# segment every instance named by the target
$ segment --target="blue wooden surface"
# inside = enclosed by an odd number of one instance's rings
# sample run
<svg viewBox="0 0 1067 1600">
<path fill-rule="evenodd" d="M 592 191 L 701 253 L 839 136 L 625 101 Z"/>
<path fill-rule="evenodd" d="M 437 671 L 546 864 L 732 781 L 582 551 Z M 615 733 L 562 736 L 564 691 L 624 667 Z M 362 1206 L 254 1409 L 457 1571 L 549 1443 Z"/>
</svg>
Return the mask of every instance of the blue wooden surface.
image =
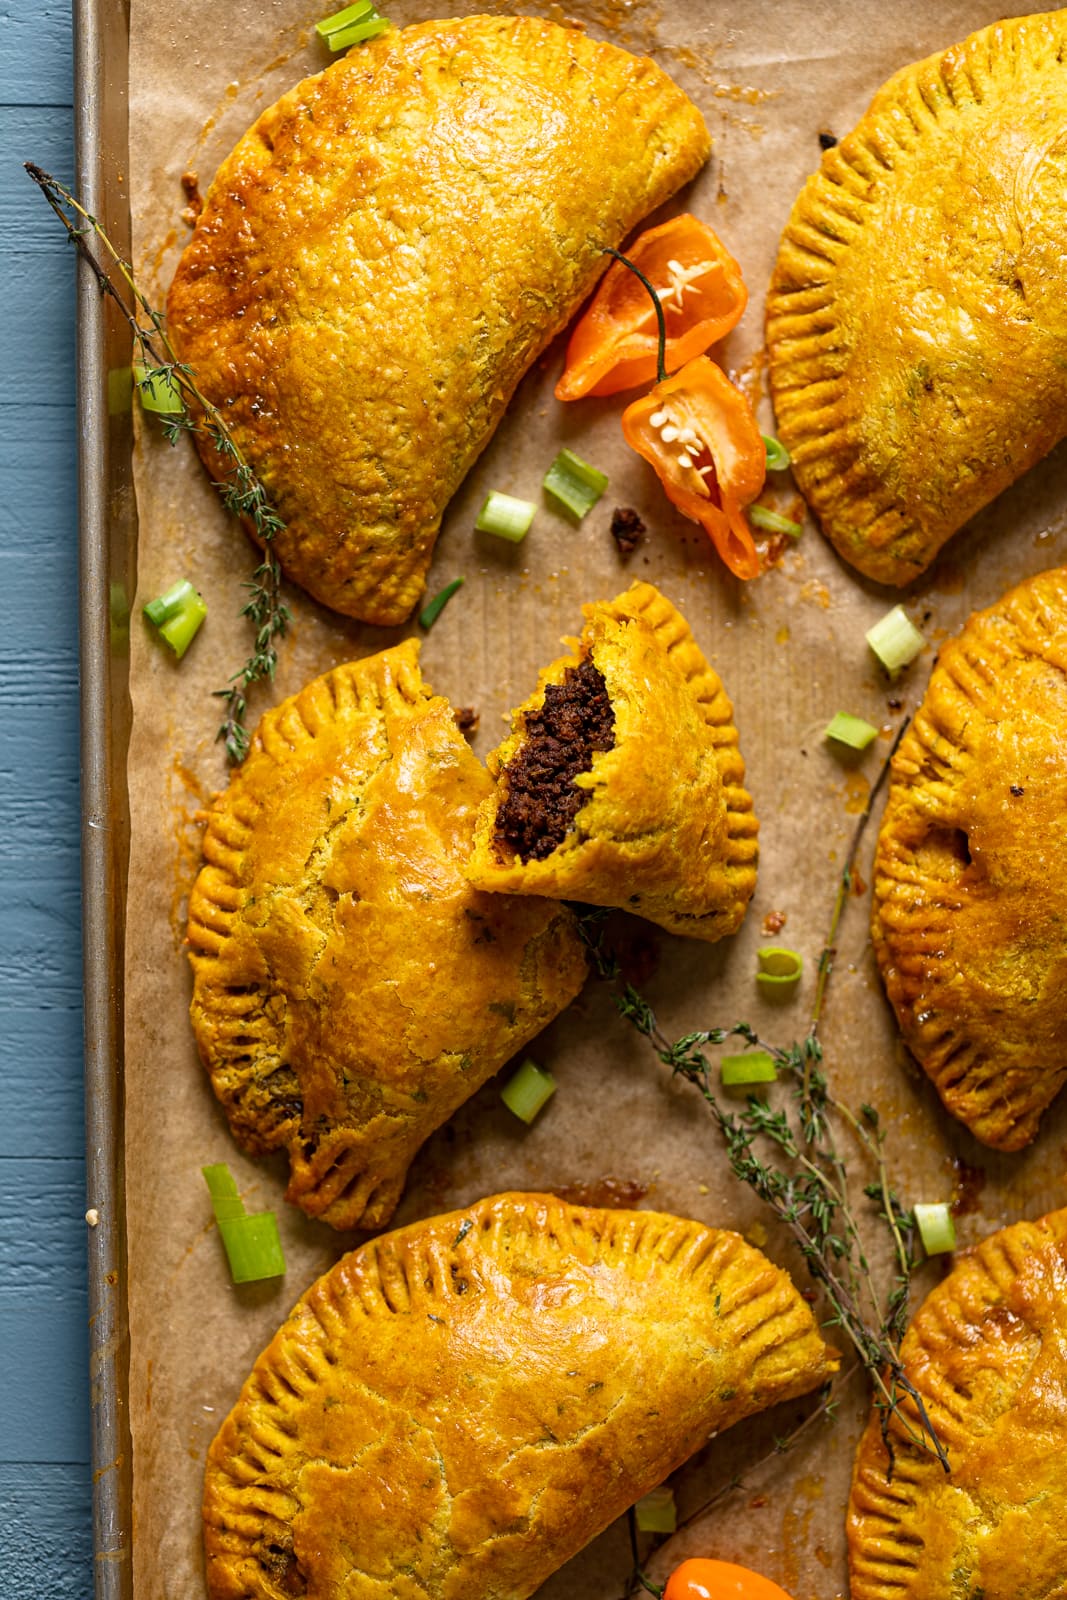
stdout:
<svg viewBox="0 0 1067 1600">
<path fill-rule="evenodd" d="M 74 397 L 73 260 L 57 225 L 21 169 L 25 159 L 72 178 L 71 24 L 68 4 L 11 0 L 0 11 L 0 734 L 0 1002 L 3 1048 L 0 1094 L 0 1345 L 4 1386 L 0 1426 L 0 1595 L 9 1600 L 88 1600 L 92 1591 L 87 1405 L 79 871 L 76 481 Z"/>
</svg>

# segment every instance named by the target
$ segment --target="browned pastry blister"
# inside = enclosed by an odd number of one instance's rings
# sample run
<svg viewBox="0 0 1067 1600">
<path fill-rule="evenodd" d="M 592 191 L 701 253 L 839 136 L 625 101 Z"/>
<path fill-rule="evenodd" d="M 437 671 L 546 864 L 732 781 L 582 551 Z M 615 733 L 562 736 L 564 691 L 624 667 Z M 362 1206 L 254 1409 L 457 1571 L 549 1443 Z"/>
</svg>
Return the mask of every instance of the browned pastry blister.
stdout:
<svg viewBox="0 0 1067 1600">
<path fill-rule="evenodd" d="M 1067 661 L 1067 568 L 1039 574 L 969 620 L 960 635 L 943 645 L 926 694 L 895 758 L 875 863 L 872 931 L 876 956 L 906 1042 L 931 1078 L 947 1108 L 987 1145 L 1016 1150 L 1035 1137 L 1041 1115 L 1067 1077 Z"/>
<path fill-rule="evenodd" d="M 680 613 L 651 583 L 637 582 L 613 600 L 584 606 L 586 625 L 569 653 L 542 671 L 535 693 L 512 714 L 513 733 L 488 760 L 497 788 L 480 810 L 468 876 L 480 889 L 541 895 L 630 910 L 673 932 L 712 941 L 737 931 L 755 887 L 758 855 L 758 832 L 730 701 Z"/>
<path fill-rule="evenodd" d="M 960 1258 L 919 1309 L 902 1343 L 903 1363 L 946 1450 L 951 1471 L 905 1435 L 899 1417 L 889 1421 L 892 1462 L 882 1435 L 881 1414 L 875 1409 L 857 1451 L 848 1516 L 850 1591 L 852 1600 L 1067 1600 L 1067 1210 L 1059 1210 L 1036 1222 L 1019 1222 L 998 1231 Z M 914 1424 L 915 1412 L 906 1400 L 902 1412 Z"/>
<path fill-rule="evenodd" d="M 653 62 L 537 17 L 474 16 L 391 30 L 299 85 L 262 115 L 219 169 L 169 294 L 171 336 L 287 523 L 272 542 L 286 574 L 334 609 L 379 625 L 403 622 L 419 599 L 444 508 L 492 434 L 520 378 L 580 304 L 629 230 L 697 172 L 711 143 L 699 111 Z M 196 440 L 214 478 L 228 467 L 202 432 Z"/>
<path fill-rule="evenodd" d="M 769 371 L 779 433 L 791 454 L 797 483 L 839 553 L 863 573 L 885 584 L 906 584 L 928 565 L 948 538 L 1067 434 L 1067 320 L 1063 244 L 1067 223 L 1067 10 L 996 22 L 951 49 L 902 70 L 879 91 L 858 127 L 825 154 L 820 171 L 806 182 L 784 231 L 766 307 Z"/>
<path fill-rule="evenodd" d="M 381 1226 L 390 1219 L 416 1149 L 445 1119 L 575 996 L 586 972 L 572 913 L 552 901 L 481 894 L 463 876 L 478 807 L 492 782 L 457 729 L 451 707 L 420 682 L 417 643 L 411 640 L 373 657 L 333 669 L 264 717 L 247 758 L 209 812 L 203 846 L 205 862 L 191 895 L 188 936 L 195 979 L 191 1016 L 200 1051 L 237 1140 L 253 1154 L 284 1147 L 292 1168 L 287 1198 L 339 1228 Z"/>
<path fill-rule="evenodd" d="M 260 1358 L 209 1452 L 204 1501 L 207 1582 L 211 1600 L 277 1600 L 296 1595 L 375 1600 L 524 1600 L 560 1565 L 717 1432 L 778 1401 L 809 1392 L 832 1374 L 838 1363 L 790 1278 L 737 1235 L 658 1213 L 582 1209 L 543 1195 L 505 1194 L 381 1238 L 346 1256 L 305 1294 Z"/>
</svg>

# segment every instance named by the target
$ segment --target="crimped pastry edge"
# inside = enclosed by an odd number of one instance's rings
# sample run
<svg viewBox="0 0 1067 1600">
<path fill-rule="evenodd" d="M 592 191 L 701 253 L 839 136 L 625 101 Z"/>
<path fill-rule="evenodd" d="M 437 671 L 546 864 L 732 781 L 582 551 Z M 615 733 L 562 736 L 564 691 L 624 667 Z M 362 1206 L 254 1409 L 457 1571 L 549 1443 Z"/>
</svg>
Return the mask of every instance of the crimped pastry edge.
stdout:
<svg viewBox="0 0 1067 1600">
<path fill-rule="evenodd" d="M 215 218 L 216 203 L 250 170 L 269 168 L 279 127 L 302 105 L 310 86 L 331 74 L 363 74 L 389 64 L 397 53 L 429 48 L 444 39 L 488 36 L 502 40 L 530 39 L 546 81 L 564 82 L 576 66 L 591 78 L 605 78 L 606 64 L 624 59 L 635 65 L 621 94 L 615 97 L 616 115 L 662 131 L 684 115 L 689 124 L 684 140 L 679 130 L 671 165 L 660 150 L 649 175 L 646 200 L 639 206 L 630 202 L 625 222 L 601 243 L 619 246 L 628 232 L 693 178 L 710 156 L 711 141 L 704 119 L 688 95 L 653 60 L 541 17 L 476 15 L 431 20 L 387 32 L 304 79 L 262 112 L 218 168 L 168 294 L 168 318 L 177 341 L 184 320 L 198 328 L 199 318 L 187 317 L 183 306 L 191 291 L 188 263 L 196 260 L 197 230 L 206 230 Z M 479 437 L 468 446 L 461 466 L 442 464 L 448 487 L 442 502 L 413 530 L 385 522 L 354 524 L 350 532 L 379 548 L 374 558 L 352 566 L 346 557 L 347 538 L 335 551 L 328 572 L 318 573 L 306 564 L 291 532 L 303 519 L 282 506 L 287 526 L 272 544 L 288 575 L 321 603 L 358 620 L 382 626 L 399 625 L 409 617 L 424 590 L 426 574 L 447 505 L 495 431 L 522 377 L 570 320 L 608 266 L 610 260 L 597 249 L 571 299 L 543 329 L 524 366 L 506 383 L 507 373 L 498 380 L 495 399 Z M 224 478 L 232 463 L 216 450 L 202 429 L 195 434 L 195 443 L 212 480 Z"/>
<path fill-rule="evenodd" d="M 737 931 L 754 890 L 757 876 L 759 823 L 755 816 L 752 797 L 744 785 L 745 767 L 731 702 L 720 678 L 702 653 L 684 616 L 660 590 L 645 580 L 637 580 L 612 600 L 585 603 L 582 609 L 587 622 L 580 639 L 564 638 L 570 652 L 541 671 L 536 689 L 512 714 L 512 734 L 486 759 L 491 773 L 497 777 L 522 743 L 525 714 L 540 708 L 547 685 L 561 682 L 566 670 L 584 658 L 594 621 L 600 614 L 623 621 L 636 618 L 647 625 L 663 648 L 666 656 L 692 690 L 699 716 L 709 732 L 726 804 L 726 853 L 723 865 L 736 897 L 735 916 L 716 924 L 715 939 Z M 475 882 L 494 891 L 553 893 L 547 877 L 516 860 L 508 863 L 484 859 L 492 850 L 482 851 Z M 487 802 L 479 821 L 476 838 L 491 838 L 499 794 Z M 692 931 L 698 919 L 686 918 L 675 931 Z M 572 834 L 558 848 L 564 852 L 576 845 Z"/>
<path fill-rule="evenodd" d="M 865 576 L 884 584 L 904 586 L 926 569 L 952 535 L 1067 434 L 1067 412 L 1053 437 L 1020 445 L 1020 458 L 987 493 L 954 496 L 952 513 L 923 525 L 904 513 L 895 496 L 864 460 L 861 419 L 850 405 L 847 380 L 834 369 L 839 342 L 833 283 L 837 260 L 863 230 L 865 212 L 942 116 L 953 117 L 968 94 L 978 104 L 989 79 L 990 42 L 995 38 L 1013 66 L 1024 45 L 1043 31 L 1058 46 L 1054 59 L 1061 62 L 1067 45 L 1067 9 L 999 21 L 897 72 L 878 90 L 860 123 L 824 155 L 820 169 L 806 181 L 783 232 L 767 300 L 766 325 L 770 386 L 780 435 L 793 457 L 793 473 L 806 501 L 840 555 Z"/>
<path fill-rule="evenodd" d="M 952 1460 L 964 1456 L 969 1442 L 981 1437 L 967 1428 L 968 1393 L 944 1369 L 943 1350 L 972 1347 L 984 1314 L 1005 1302 L 1026 1256 L 1036 1250 L 1067 1251 L 1067 1211 L 1064 1207 L 1033 1221 L 1019 1221 L 1000 1229 L 957 1257 L 948 1276 L 928 1294 L 913 1318 L 902 1344 L 903 1366 L 927 1407 L 930 1417 Z M 908 1513 L 921 1502 L 929 1489 L 945 1483 L 944 1470 L 933 1455 L 910 1442 L 895 1418 L 889 1423 L 893 1447 L 893 1470 L 882 1438 L 879 1414 L 874 1409 L 857 1446 L 847 1522 L 851 1600 L 944 1600 L 921 1587 L 921 1541 L 908 1525 Z"/>
<path fill-rule="evenodd" d="M 838 1353 L 822 1342 L 812 1312 L 787 1275 L 738 1234 L 663 1213 L 578 1207 L 550 1195 L 508 1192 L 445 1215 L 426 1219 L 371 1241 L 345 1256 L 304 1294 L 257 1362 L 226 1422 L 209 1449 L 203 1508 L 209 1591 L 213 1600 L 263 1600 L 281 1593 L 256 1581 L 262 1570 L 254 1551 L 284 1537 L 301 1501 L 293 1490 L 268 1486 L 275 1460 L 300 1447 L 291 1415 L 340 1358 L 331 1348 L 354 1316 L 369 1329 L 377 1318 L 428 1314 L 440 1301 L 450 1317 L 463 1312 L 452 1285 L 473 1251 L 516 1238 L 543 1251 L 547 1267 L 579 1262 L 617 1268 L 628 1260 L 638 1264 L 634 1277 L 661 1267 L 700 1288 L 716 1283 L 714 1311 L 719 1329 L 734 1320 L 739 1343 L 759 1342 L 753 1370 L 767 1362 L 765 1389 L 778 1388 L 770 1397 L 730 1408 L 733 1397 L 724 1402 L 723 1428 L 765 1406 L 809 1392 L 838 1369 Z M 258 1408 L 256 1425 L 236 1454 L 231 1448 L 245 1406 Z M 604 1508 L 590 1539 L 626 1506 Z M 751 1268 L 758 1267 L 758 1285 L 751 1283 Z M 633 1491 L 636 1499 L 651 1483 Z"/>
<path fill-rule="evenodd" d="M 972 615 L 957 636 L 943 645 L 922 702 L 896 754 L 874 861 L 871 928 L 876 961 L 906 1043 L 932 1081 L 947 1110 L 985 1144 L 1003 1150 L 1019 1150 L 1036 1136 L 1040 1119 L 1067 1077 L 1067 1059 L 1057 1055 L 1044 1072 L 1015 1073 L 1007 1083 L 1001 1061 L 977 1042 L 964 1014 L 912 1015 L 934 961 L 950 966 L 955 917 L 966 901 L 969 886 L 966 877 L 940 883 L 920 878 L 908 841 L 912 832 L 932 831 L 939 812 L 947 818 L 946 833 L 958 828 L 954 800 L 976 758 L 967 745 L 974 742 L 976 719 L 994 724 L 1000 717 L 999 686 L 1009 665 L 1029 654 L 1067 673 L 1067 566 L 1040 573 L 1016 586 L 992 606 Z M 918 791 L 927 800 L 921 815 L 916 812 L 913 798 Z"/>
<path fill-rule="evenodd" d="M 262 717 L 246 761 L 207 813 L 202 865 L 190 896 L 187 940 L 194 977 L 191 1015 L 200 1053 L 237 1143 L 255 1156 L 284 1147 L 292 1169 L 285 1198 L 337 1228 L 375 1228 L 388 1223 L 402 1191 L 406 1175 L 378 1169 L 347 1124 L 339 1123 L 317 1135 L 310 1153 L 306 1152 L 300 1113 L 264 1126 L 262 1106 L 246 1113 L 240 1102 L 243 1063 L 254 1045 L 276 1052 L 284 1031 L 285 996 L 264 968 L 258 984 L 245 972 L 227 971 L 226 953 L 244 902 L 243 863 L 266 803 L 256 784 L 256 769 L 262 761 L 282 770 L 299 759 L 323 728 L 336 729 L 337 722 L 423 706 L 429 714 L 436 704 L 452 720 L 451 708 L 422 681 L 418 670 L 419 640 L 409 639 L 374 656 L 334 667 Z M 586 973 L 585 961 L 570 909 L 560 904 L 526 946 L 531 963 L 549 957 L 557 989 L 573 999 Z M 518 1029 L 512 1049 L 517 1049 L 562 1008 L 558 1003 L 538 1021 L 533 1006 L 528 1027 Z M 402 1117 L 382 1107 L 379 1135 L 385 1149 L 390 1128 Z M 469 1076 L 465 1100 L 500 1064 Z"/>
</svg>

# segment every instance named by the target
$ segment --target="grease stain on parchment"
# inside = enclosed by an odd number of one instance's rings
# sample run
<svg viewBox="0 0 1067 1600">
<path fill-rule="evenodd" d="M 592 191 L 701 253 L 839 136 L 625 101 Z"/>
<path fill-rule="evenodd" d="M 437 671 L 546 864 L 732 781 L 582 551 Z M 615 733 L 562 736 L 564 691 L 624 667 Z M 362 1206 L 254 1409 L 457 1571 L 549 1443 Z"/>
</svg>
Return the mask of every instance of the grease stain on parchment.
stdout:
<svg viewBox="0 0 1067 1600">
<path fill-rule="evenodd" d="M 173 870 L 169 907 L 169 923 L 175 949 L 180 951 L 184 945 L 188 897 L 200 866 L 203 815 L 210 797 L 200 776 L 185 764 L 179 755 L 175 755 L 168 781 L 174 847 Z"/>
<path fill-rule="evenodd" d="M 834 794 L 844 801 L 844 809 L 847 815 L 858 815 L 865 809 L 870 795 L 871 787 L 869 778 L 860 770 L 854 770 L 847 773 L 843 783 L 834 785 Z"/>
</svg>

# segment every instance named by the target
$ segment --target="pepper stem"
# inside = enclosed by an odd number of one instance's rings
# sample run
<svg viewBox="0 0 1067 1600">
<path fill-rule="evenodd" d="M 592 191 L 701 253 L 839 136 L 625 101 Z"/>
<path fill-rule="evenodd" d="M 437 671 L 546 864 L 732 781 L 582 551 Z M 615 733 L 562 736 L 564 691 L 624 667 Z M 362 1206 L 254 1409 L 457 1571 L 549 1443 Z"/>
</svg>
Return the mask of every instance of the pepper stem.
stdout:
<svg viewBox="0 0 1067 1600">
<path fill-rule="evenodd" d="M 666 329 L 664 313 L 659 295 L 651 282 L 635 264 L 619 251 L 611 247 L 604 247 L 606 253 L 610 255 L 626 267 L 639 279 L 652 299 L 656 315 L 658 331 L 657 366 L 657 384 L 665 381 L 667 374 L 665 364 Z"/>
</svg>

